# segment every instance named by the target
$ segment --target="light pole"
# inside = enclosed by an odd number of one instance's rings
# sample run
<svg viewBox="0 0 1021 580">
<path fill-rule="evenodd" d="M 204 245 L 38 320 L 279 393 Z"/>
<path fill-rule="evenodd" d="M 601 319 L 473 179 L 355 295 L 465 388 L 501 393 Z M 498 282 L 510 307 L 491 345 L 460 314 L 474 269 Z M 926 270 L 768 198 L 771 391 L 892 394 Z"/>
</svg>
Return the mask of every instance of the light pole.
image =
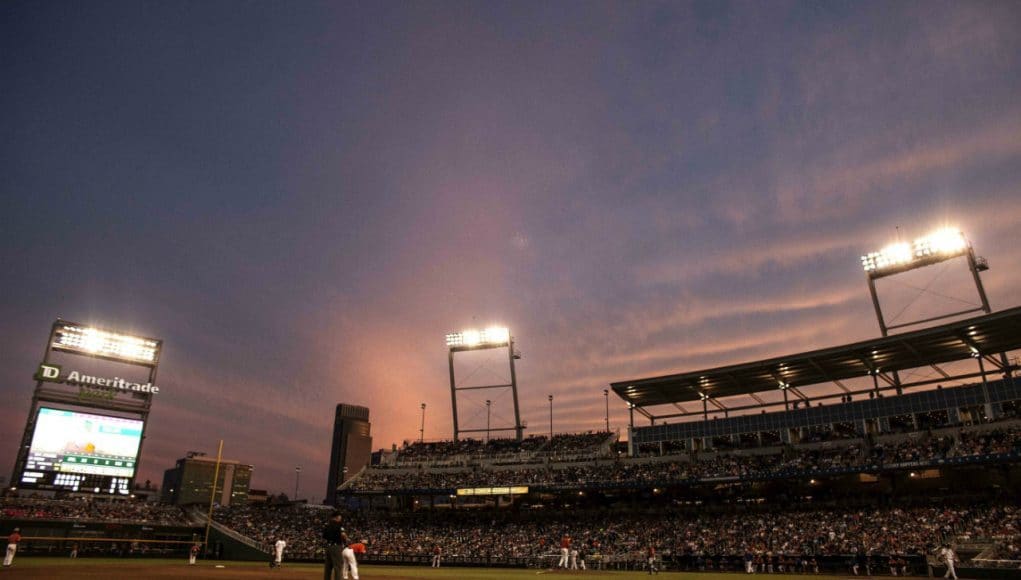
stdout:
<svg viewBox="0 0 1021 580">
<path fill-rule="evenodd" d="M 552 442 L 553 436 L 553 401 L 554 397 L 551 393 L 548 397 L 550 412 L 550 442 Z"/>
<path fill-rule="evenodd" d="M 296 466 L 295 469 L 296 480 L 295 483 L 295 490 L 293 500 L 297 501 L 298 497 L 299 483 L 301 470 L 301 466 Z"/>
<path fill-rule="evenodd" d="M 603 390 L 606 407 L 605 422 L 606 428 L 606 432 L 609 432 L 608 409 L 608 388 Z"/>
<path fill-rule="evenodd" d="M 420 443 L 424 443 L 424 425 L 425 417 L 426 403 L 421 403 L 421 416 L 420 439 Z"/>
<path fill-rule="evenodd" d="M 490 439 L 490 426 L 491 404 L 491 400 L 487 399 L 486 401 L 487 413 L 487 433 L 486 442 L 488 443 Z"/>
</svg>

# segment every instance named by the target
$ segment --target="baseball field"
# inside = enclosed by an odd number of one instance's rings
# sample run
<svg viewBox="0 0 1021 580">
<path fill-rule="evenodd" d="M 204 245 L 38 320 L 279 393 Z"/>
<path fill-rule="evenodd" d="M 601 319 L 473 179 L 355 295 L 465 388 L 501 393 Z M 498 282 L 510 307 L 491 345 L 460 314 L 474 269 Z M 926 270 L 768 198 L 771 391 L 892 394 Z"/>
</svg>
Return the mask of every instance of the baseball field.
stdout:
<svg viewBox="0 0 1021 580">
<path fill-rule="evenodd" d="M 266 578 L 315 580 L 322 577 L 322 566 L 313 564 L 285 564 L 281 568 L 269 569 L 267 565 L 247 562 L 200 562 L 192 567 L 180 560 L 68 559 L 40 558 L 18 558 L 12 568 L 0 569 L 0 579 L 79 579 L 134 580 L 191 579 L 226 580 Z M 559 571 L 477 568 L 440 568 L 396 566 L 367 566 L 360 567 L 360 577 L 365 580 L 385 579 L 394 580 L 426 579 L 439 580 L 534 580 L 537 576 L 579 578 L 594 577 L 620 579 L 649 577 L 643 572 L 593 571 Z M 658 575 L 663 578 L 684 578 L 688 580 L 715 580 L 740 578 L 737 574 L 664 572 Z"/>
</svg>

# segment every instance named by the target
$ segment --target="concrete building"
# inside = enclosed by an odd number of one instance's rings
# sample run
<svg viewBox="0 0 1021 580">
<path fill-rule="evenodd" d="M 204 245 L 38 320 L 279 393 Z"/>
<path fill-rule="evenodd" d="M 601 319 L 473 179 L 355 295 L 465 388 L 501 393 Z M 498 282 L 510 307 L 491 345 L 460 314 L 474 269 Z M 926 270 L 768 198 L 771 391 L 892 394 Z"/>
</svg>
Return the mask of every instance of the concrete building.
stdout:
<svg viewBox="0 0 1021 580">
<path fill-rule="evenodd" d="M 178 505 L 208 504 L 211 497 L 211 488 L 216 470 L 216 458 L 197 452 L 189 452 L 186 457 L 178 460 L 175 467 L 165 471 L 161 496 L 162 502 Z M 234 460 L 221 460 L 217 478 L 214 502 L 220 505 L 227 506 L 247 502 L 253 467 Z"/>
<path fill-rule="evenodd" d="M 329 505 L 335 505 L 337 488 L 370 463 L 372 443 L 370 434 L 369 409 L 365 407 L 347 404 L 336 405 L 334 428 L 325 502 Z"/>
</svg>

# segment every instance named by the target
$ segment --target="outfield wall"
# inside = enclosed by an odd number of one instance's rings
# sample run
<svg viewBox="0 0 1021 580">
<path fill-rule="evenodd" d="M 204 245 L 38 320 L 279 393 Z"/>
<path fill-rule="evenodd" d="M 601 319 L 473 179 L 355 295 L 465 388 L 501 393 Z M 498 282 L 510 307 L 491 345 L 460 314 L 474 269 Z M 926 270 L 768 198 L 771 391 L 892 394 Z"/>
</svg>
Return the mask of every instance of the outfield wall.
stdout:
<svg viewBox="0 0 1021 580">
<path fill-rule="evenodd" d="M 186 557 L 191 545 L 197 540 L 201 541 L 204 529 L 191 526 L 159 526 L 137 523 L 54 520 L 20 518 L 3 520 L 3 530 L 19 527 L 23 538 L 18 550 L 18 554 L 45 556 L 68 556 L 77 544 L 79 557 L 148 557 L 159 558 Z"/>
</svg>

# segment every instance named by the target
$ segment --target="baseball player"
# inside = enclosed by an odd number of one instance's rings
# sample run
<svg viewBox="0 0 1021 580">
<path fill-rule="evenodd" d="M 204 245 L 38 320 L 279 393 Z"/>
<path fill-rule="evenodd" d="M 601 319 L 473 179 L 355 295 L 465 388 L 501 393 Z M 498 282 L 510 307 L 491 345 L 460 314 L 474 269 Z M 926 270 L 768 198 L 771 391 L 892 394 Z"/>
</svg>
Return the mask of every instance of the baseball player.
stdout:
<svg viewBox="0 0 1021 580">
<path fill-rule="evenodd" d="M 8 543 L 3 563 L 3 567 L 10 567 L 12 564 L 17 550 L 18 544 L 21 541 L 20 528 L 15 527 L 13 531 L 8 538 Z"/>
<path fill-rule="evenodd" d="M 189 555 L 189 565 L 196 565 L 196 560 L 200 550 L 200 547 L 198 543 L 196 543 L 190 548 Z"/>
<path fill-rule="evenodd" d="M 561 542 L 561 556 L 559 561 L 557 567 L 565 569 L 568 568 L 571 539 L 569 535 L 563 535 Z"/>
<path fill-rule="evenodd" d="M 440 567 L 441 563 L 441 559 L 442 549 L 440 545 L 436 544 L 434 547 L 434 552 L 431 565 L 433 567 Z"/>
<path fill-rule="evenodd" d="M 283 538 L 278 538 L 274 545 L 274 554 L 273 567 L 279 567 L 282 562 L 282 556 L 285 548 L 287 544 Z"/>
<path fill-rule="evenodd" d="M 955 569 L 955 563 L 958 559 L 955 553 L 949 544 L 945 544 L 939 553 L 939 558 L 944 561 L 947 567 L 947 570 L 943 578 L 953 578 L 953 580 L 958 580 Z"/>
<path fill-rule="evenodd" d="M 348 580 L 349 571 L 352 580 L 359 580 L 358 566 L 355 554 L 365 554 L 367 541 L 362 539 L 361 541 L 348 545 L 342 552 L 343 563 L 342 572 L 342 576 L 343 580 Z"/>
<path fill-rule="evenodd" d="M 654 574 L 658 574 L 658 569 L 656 566 L 656 552 L 654 547 L 650 545 L 647 550 L 648 573 L 651 575 Z"/>
</svg>

